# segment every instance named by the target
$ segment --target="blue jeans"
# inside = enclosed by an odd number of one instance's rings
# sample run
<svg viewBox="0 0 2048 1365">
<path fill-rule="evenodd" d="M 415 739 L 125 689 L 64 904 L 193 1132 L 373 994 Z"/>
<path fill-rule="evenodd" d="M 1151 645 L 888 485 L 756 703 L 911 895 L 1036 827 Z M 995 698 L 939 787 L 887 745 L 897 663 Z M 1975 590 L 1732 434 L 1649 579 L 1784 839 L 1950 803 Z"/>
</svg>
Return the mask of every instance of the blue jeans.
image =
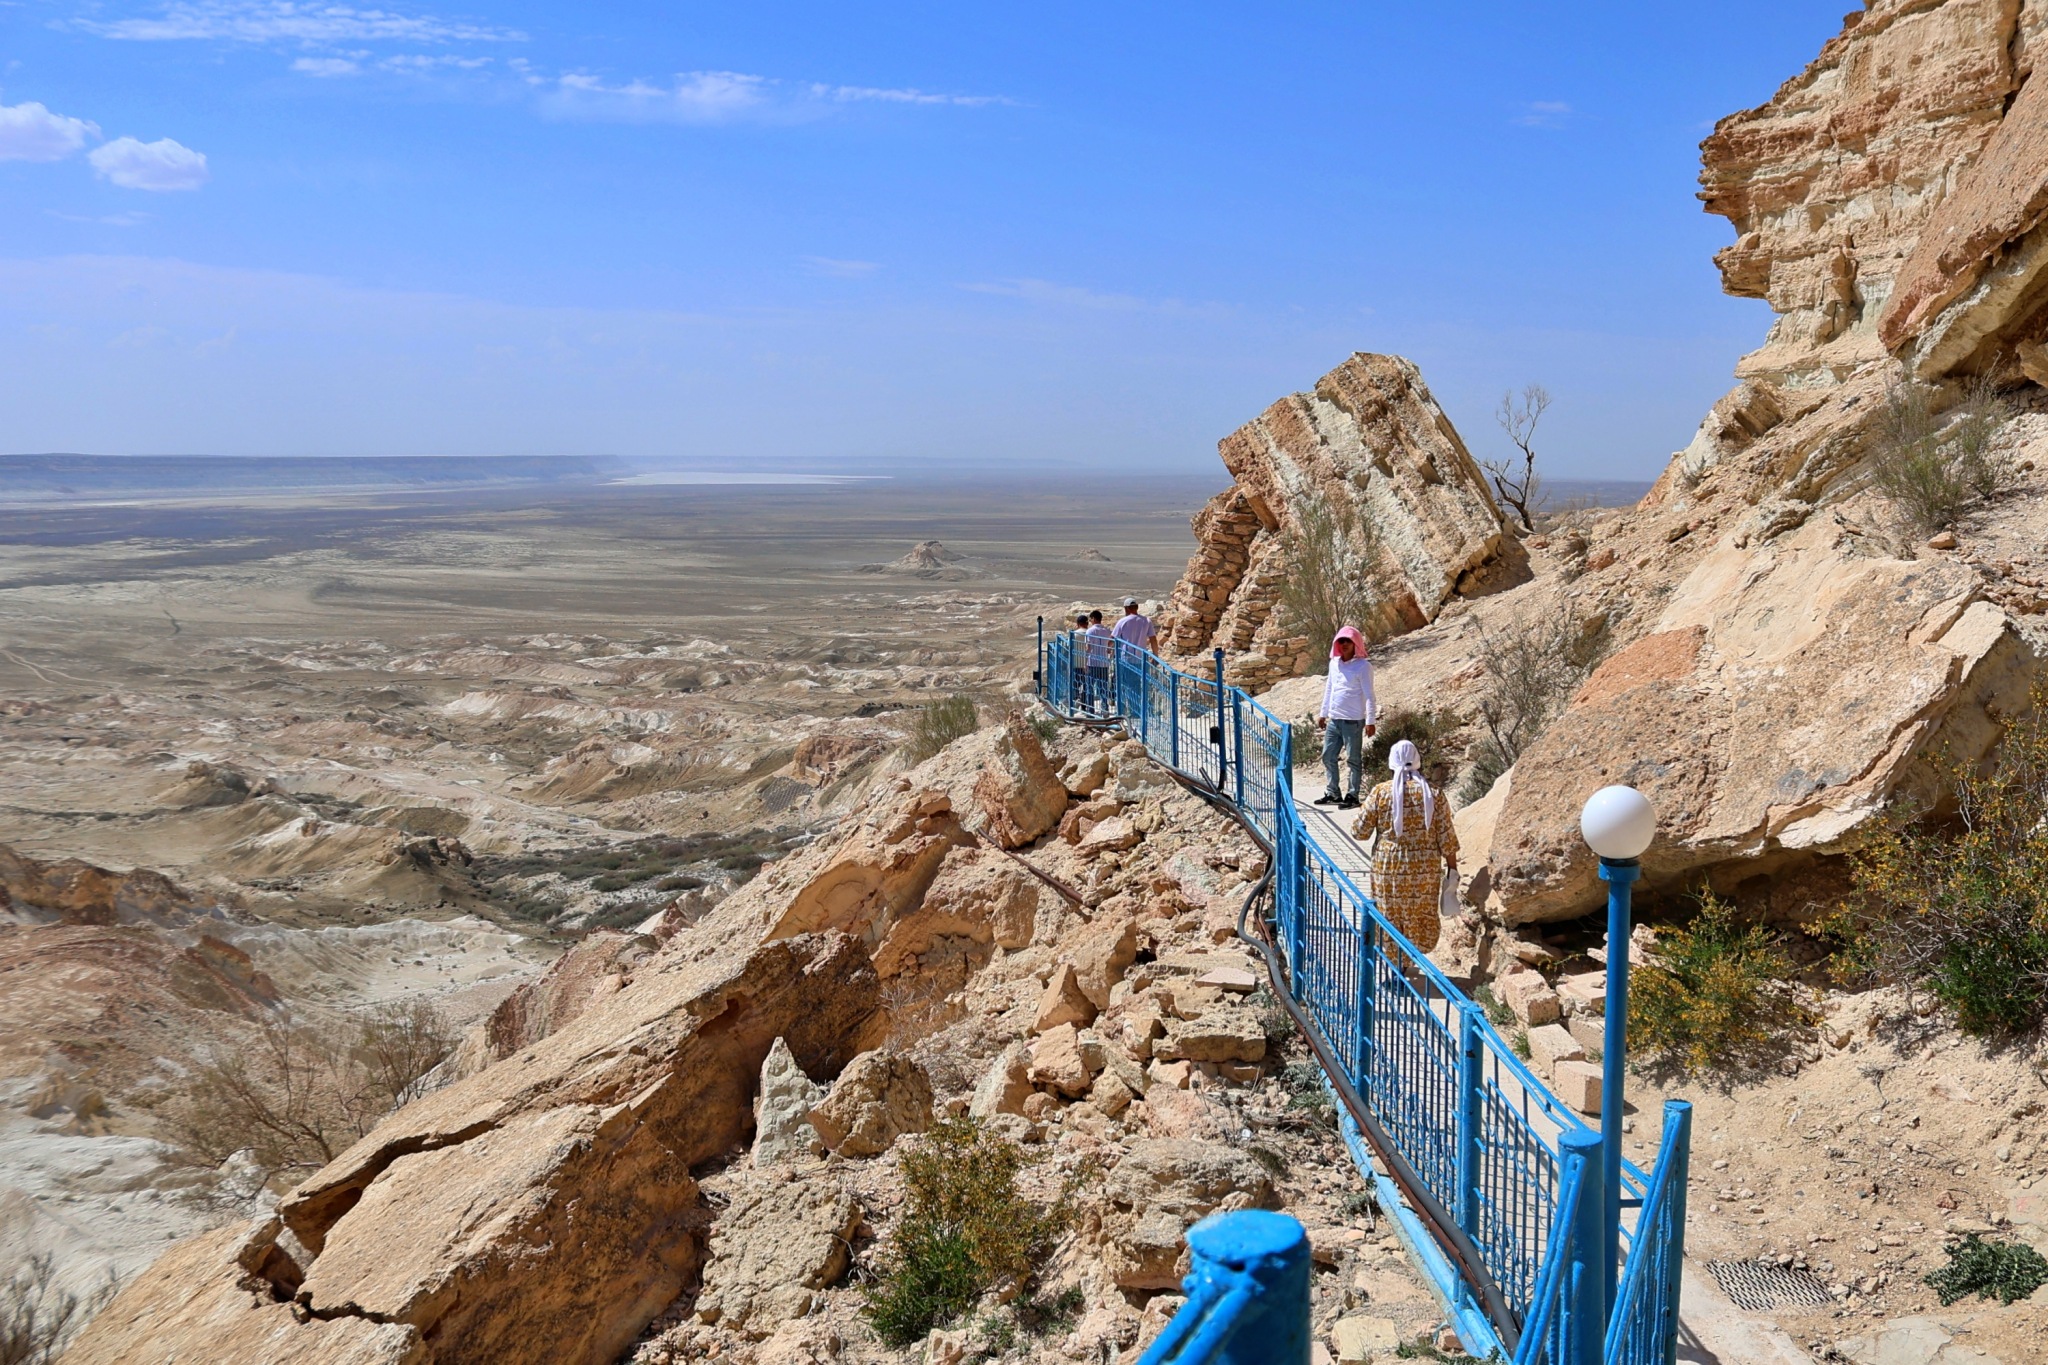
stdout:
<svg viewBox="0 0 2048 1365">
<path fill-rule="evenodd" d="M 1106 714 L 1110 711 L 1113 697 L 1110 681 L 1111 673 L 1108 663 L 1090 663 L 1086 670 L 1086 695 L 1089 708 L 1098 714 Z"/>
<path fill-rule="evenodd" d="M 1327 779 L 1326 792 L 1354 797 L 1359 795 L 1364 765 L 1363 746 L 1363 720 L 1333 719 L 1327 720 L 1321 756 Z M 1339 753 L 1348 750 L 1349 788 L 1339 788 Z"/>
</svg>

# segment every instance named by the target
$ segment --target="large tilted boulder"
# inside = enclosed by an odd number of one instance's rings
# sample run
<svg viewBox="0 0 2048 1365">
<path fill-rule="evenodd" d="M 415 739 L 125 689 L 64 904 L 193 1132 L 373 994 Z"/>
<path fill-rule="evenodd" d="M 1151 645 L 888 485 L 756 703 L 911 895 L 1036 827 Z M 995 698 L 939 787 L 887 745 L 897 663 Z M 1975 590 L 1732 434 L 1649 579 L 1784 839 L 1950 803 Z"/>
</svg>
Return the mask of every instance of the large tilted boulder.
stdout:
<svg viewBox="0 0 2048 1365">
<path fill-rule="evenodd" d="M 405 1107 L 287 1197 L 280 1212 L 299 1249 L 279 1240 L 266 1272 L 274 1291 L 301 1304 L 299 1337 L 279 1326 L 258 1350 L 238 1346 L 255 1327 L 179 1340 L 131 1308 L 181 1291 L 225 1303 L 250 1274 L 225 1248 L 140 1277 L 82 1338 L 82 1360 L 207 1360 L 218 1365 L 266 1365 L 279 1359 L 330 1360 L 306 1344 L 330 1332 L 328 1320 L 371 1318 L 410 1332 L 424 1355 L 387 1357 L 443 1365 L 608 1364 L 677 1293 L 703 1259 L 703 1221 L 690 1167 L 736 1147 L 751 1126 L 755 1078 L 778 1037 L 803 1069 L 834 1074 L 863 1046 L 879 1012 L 879 985 L 862 945 L 841 933 L 821 933 L 717 952 L 694 962 L 665 957 L 535 1045 Z M 258 1293 L 246 1311 L 267 1320 L 276 1316 Z"/>
<path fill-rule="evenodd" d="M 2000 609 L 1978 599 L 1977 576 L 1959 564 L 1844 554 L 1835 548 L 1836 528 L 1817 524 L 1779 538 L 1766 553 L 1726 546 L 1703 557 L 1650 632 L 1606 660 L 1519 763 L 1494 825 L 1487 873 L 1510 922 L 1573 916 L 1594 907 L 1605 895 L 1576 823 L 1584 798 L 1609 782 L 1637 785 L 1658 809 L 1659 835 L 1643 862 L 1650 884 L 1678 884 L 1694 872 L 1726 867 L 1725 877 L 1765 876 L 1791 857 L 1837 851 L 1897 796 L 1933 802 L 1941 795 L 1931 758 L 1973 761 L 1997 741 L 1996 717 L 2021 707 L 2035 670 L 2034 654 Z"/>
<path fill-rule="evenodd" d="M 1229 651 L 1234 680 L 1255 689 L 1316 662 L 1328 643 L 1294 637 L 1276 607 L 1289 563 L 1288 537 L 1299 530 L 1303 513 L 1319 507 L 1372 524 L 1383 550 L 1378 565 L 1356 565 L 1356 572 L 1376 571 L 1389 590 L 1383 620 L 1359 623 L 1392 632 L 1433 621 L 1447 601 L 1513 584 L 1528 576 L 1526 558 L 1507 526 L 1480 470 L 1412 363 L 1399 357 L 1358 353 L 1319 380 L 1312 392 L 1290 395 L 1220 442 L 1219 451 L 1235 482 L 1194 518 L 1198 547 L 1162 618 L 1163 645 L 1174 654 L 1204 655 L 1217 646 Z"/>
<path fill-rule="evenodd" d="M 244 1263 L 260 1263 L 276 1239 L 274 1218 L 214 1230 L 174 1246 L 127 1286 L 87 1327 L 61 1358 L 69 1365 L 184 1365 L 187 1361 L 263 1363 L 267 1365 L 430 1365 L 431 1358 L 414 1326 L 347 1315 L 328 1320 L 306 1317 L 278 1295 L 276 1287 Z"/>
</svg>

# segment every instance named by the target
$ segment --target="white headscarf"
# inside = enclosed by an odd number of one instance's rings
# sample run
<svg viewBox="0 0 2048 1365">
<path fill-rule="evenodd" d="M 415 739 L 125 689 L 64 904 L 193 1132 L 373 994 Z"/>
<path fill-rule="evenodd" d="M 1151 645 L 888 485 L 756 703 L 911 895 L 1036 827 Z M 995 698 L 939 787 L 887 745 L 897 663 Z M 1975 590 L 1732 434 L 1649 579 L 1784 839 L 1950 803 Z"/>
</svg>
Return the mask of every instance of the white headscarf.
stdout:
<svg viewBox="0 0 2048 1365">
<path fill-rule="evenodd" d="M 1403 816 L 1406 779 L 1412 774 L 1422 789 L 1426 833 L 1433 830 L 1434 806 L 1434 792 L 1420 774 L 1420 754 L 1413 742 L 1405 739 L 1394 744 L 1390 756 L 1390 765 L 1393 777 L 1393 831 L 1397 838 L 1403 835 Z"/>
</svg>

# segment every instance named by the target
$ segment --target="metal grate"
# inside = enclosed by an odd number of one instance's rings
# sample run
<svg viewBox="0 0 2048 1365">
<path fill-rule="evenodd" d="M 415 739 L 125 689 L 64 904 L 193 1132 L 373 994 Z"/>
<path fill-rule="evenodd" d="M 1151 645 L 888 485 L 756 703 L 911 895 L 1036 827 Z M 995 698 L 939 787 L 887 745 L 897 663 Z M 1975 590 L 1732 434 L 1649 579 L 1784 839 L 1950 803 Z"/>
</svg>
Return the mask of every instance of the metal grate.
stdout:
<svg viewBox="0 0 2048 1365">
<path fill-rule="evenodd" d="M 1752 1312 L 1770 1311 L 1784 1304 L 1820 1307 L 1832 1305 L 1833 1300 L 1823 1282 L 1809 1271 L 1750 1261 L 1711 1261 L 1708 1266 L 1719 1287 L 1739 1309 Z"/>
</svg>

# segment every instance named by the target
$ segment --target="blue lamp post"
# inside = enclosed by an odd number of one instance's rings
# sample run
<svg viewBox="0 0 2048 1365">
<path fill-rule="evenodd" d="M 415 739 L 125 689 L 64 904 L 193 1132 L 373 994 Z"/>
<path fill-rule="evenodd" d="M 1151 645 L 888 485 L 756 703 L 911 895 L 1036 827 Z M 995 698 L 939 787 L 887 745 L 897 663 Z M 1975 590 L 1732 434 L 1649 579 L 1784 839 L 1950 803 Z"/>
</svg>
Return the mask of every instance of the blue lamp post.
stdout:
<svg viewBox="0 0 2048 1365">
<path fill-rule="evenodd" d="M 1631 786 L 1615 785 L 1600 789 L 1584 805 L 1581 817 L 1581 835 L 1600 861 L 1600 876 L 1608 885 L 1607 968 L 1601 1112 L 1601 1172 L 1604 1197 L 1604 1219 L 1601 1276 L 1605 1314 L 1611 1319 L 1617 1295 L 1620 1249 L 1621 1180 L 1632 885 L 1640 876 L 1639 858 L 1654 839 L 1656 818 L 1648 799 Z"/>
</svg>

